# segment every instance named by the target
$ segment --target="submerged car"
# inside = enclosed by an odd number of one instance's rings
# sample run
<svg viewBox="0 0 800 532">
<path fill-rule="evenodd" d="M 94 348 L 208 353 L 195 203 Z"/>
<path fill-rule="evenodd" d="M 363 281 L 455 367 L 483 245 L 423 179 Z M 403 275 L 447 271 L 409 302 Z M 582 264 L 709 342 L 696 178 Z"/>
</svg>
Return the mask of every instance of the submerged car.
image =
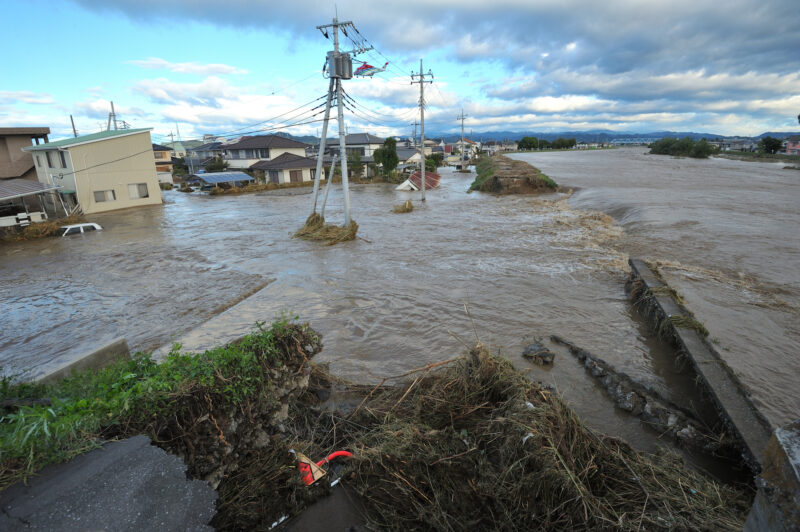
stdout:
<svg viewBox="0 0 800 532">
<path fill-rule="evenodd" d="M 62 237 L 70 235 L 78 234 L 100 230 L 103 228 L 98 224 L 94 223 L 82 223 L 80 224 L 76 224 L 64 226 L 59 230 L 63 230 Z"/>
</svg>

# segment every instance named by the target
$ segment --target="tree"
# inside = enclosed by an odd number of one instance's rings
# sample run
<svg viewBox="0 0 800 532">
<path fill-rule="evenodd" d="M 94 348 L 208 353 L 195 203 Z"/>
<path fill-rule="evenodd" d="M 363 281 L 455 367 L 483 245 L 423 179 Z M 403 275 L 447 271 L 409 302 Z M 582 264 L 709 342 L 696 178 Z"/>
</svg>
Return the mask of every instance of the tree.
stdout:
<svg viewBox="0 0 800 532">
<path fill-rule="evenodd" d="M 536 137 L 532 137 L 526 136 L 521 139 L 518 143 L 518 148 L 521 150 L 530 150 L 539 148 L 539 142 Z"/>
<path fill-rule="evenodd" d="M 364 165 L 362 164 L 361 157 L 359 153 L 352 153 L 348 155 L 348 168 L 352 170 L 353 177 L 357 178 L 361 178 L 364 169 Z"/>
<path fill-rule="evenodd" d="M 709 143 L 704 139 L 702 139 L 695 143 L 690 153 L 690 157 L 695 158 L 708 158 L 715 151 L 714 146 Z"/>
<path fill-rule="evenodd" d="M 177 158 L 173 164 L 173 168 L 172 173 L 174 177 L 181 178 L 189 173 L 189 171 L 184 158 Z"/>
<path fill-rule="evenodd" d="M 437 162 L 434 158 L 427 157 L 425 160 L 425 168 L 426 172 L 434 172 L 437 170 L 438 166 Z"/>
<path fill-rule="evenodd" d="M 222 158 L 221 156 L 217 156 L 211 161 L 206 164 L 205 167 L 206 172 L 212 173 L 225 171 L 228 167 L 229 163 Z"/>
<path fill-rule="evenodd" d="M 768 136 L 762 139 L 759 143 L 759 151 L 772 154 L 776 153 L 781 149 L 782 145 L 782 140 Z"/>
<path fill-rule="evenodd" d="M 399 162 L 399 158 L 396 149 L 396 142 L 394 138 L 390 137 L 385 139 L 382 147 L 377 149 L 373 152 L 373 157 L 376 163 L 381 164 L 383 169 L 383 173 L 387 175 L 395 170 Z"/>
</svg>

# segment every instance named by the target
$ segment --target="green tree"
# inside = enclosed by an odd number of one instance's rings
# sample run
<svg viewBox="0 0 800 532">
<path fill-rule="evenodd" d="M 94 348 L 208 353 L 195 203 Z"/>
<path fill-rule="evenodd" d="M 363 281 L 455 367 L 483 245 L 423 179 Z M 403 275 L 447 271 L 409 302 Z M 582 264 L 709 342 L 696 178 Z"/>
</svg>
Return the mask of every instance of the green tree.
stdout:
<svg viewBox="0 0 800 532">
<path fill-rule="evenodd" d="M 524 136 L 518 143 L 518 148 L 521 150 L 530 150 L 539 148 L 539 142 L 536 137 Z"/>
<path fill-rule="evenodd" d="M 694 144 L 689 155 L 693 158 L 708 158 L 715 150 L 714 146 L 709 143 L 704 139 L 702 139 Z"/>
<path fill-rule="evenodd" d="M 399 160 L 396 149 L 396 142 L 394 138 L 390 137 L 385 139 L 382 147 L 373 152 L 373 157 L 376 163 L 381 164 L 383 169 L 383 173 L 387 175 L 395 170 L 398 166 Z"/>
<path fill-rule="evenodd" d="M 781 150 L 782 144 L 782 140 L 768 136 L 762 139 L 759 143 L 759 151 L 772 154 L 776 153 Z"/>
<path fill-rule="evenodd" d="M 438 166 L 437 161 L 429 157 L 428 156 L 425 160 L 425 168 L 426 172 L 434 172 L 437 170 Z"/>
<path fill-rule="evenodd" d="M 217 156 L 211 161 L 206 164 L 205 167 L 206 172 L 212 173 L 225 171 L 228 167 L 229 163 L 222 158 L 221 156 Z"/>
<path fill-rule="evenodd" d="M 361 157 L 359 153 L 352 153 L 348 155 L 348 167 L 352 172 L 353 177 L 357 178 L 361 178 L 364 169 L 364 165 L 362 163 Z"/>
</svg>

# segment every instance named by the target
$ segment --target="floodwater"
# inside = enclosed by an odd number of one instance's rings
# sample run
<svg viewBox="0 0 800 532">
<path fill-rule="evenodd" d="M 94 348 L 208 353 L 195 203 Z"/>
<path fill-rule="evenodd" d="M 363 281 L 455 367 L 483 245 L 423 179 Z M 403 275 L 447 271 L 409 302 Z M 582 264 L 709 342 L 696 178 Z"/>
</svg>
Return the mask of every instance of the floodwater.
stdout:
<svg viewBox="0 0 800 532">
<path fill-rule="evenodd" d="M 177 340 L 188 350 L 198 350 L 232 340 L 261 322 L 283 315 L 298 316 L 323 333 L 324 351 L 317 358 L 343 377 L 372 382 L 461 354 L 477 338 L 530 372 L 531 378 L 553 383 L 589 425 L 628 439 L 640 448 L 653 449 L 657 436 L 643 431 L 639 422 L 615 410 L 608 399 L 566 350 L 559 351 L 553 368 L 538 368 L 520 357 L 523 347 L 533 339 L 557 333 L 684 405 L 695 397 L 668 353 L 650 338 L 623 294 L 628 254 L 669 261 L 664 273 L 681 282 L 676 286 L 728 356 L 746 381 L 773 423 L 796 416 L 798 395 L 797 266 L 797 175 L 773 167 L 726 161 L 690 161 L 641 155 L 641 149 L 603 152 L 536 154 L 530 160 L 563 185 L 583 187 L 572 195 L 498 197 L 465 192 L 474 176 L 444 170 L 441 189 L 428 192 L 425 204 L 418 202 L 419 193 L 396 192 L 390 185 L 358 185 L 351 190 L 352 217 L 360 224 L 359 239 L 331 247 L 290 238 L 311 210 L 311 196 L 266 194 L 220 197 L 166 191 L 166 205 L 92 216 L 105 229 L 98 233 L 3 246 L 1 263 L 0 365 L 8 372 L 36 372 L 122 335 L 133 349 L 166 351 Z M 326 218 L 343 221 L 341 192 L 333 191 Z M 408 214 L 392 214 L 392 206 L 414 198 L 415 210 Z M 725 209 L 738 222 L 735 230 L 717 216 Z M 746 366 L 735 365 L 747 353 L 756 360 Z M 736 257 L 736 268 L 720 265 Z M 692 185 L 698 172 L 708 176 Z"/>
<path fill-rule="evenodd" d="M 646 147 L 612 151 L 536 153 L 514 156 L 533 164 L 564 185 L 582 187 L 569 201 L 574 208 L 608 212 L 624 230 L 614 247 L 628 255 L 658 262 L 660 272 L 709 331 L 717 350 L 749 390 L 755 402 L 773 424 L 782 424 L 800 417 L 800 171 L 784 168 L 785 163 L 757 163 L 714 158 L 706 160 L 683 159 L 645 154 Z"/>
</svg>

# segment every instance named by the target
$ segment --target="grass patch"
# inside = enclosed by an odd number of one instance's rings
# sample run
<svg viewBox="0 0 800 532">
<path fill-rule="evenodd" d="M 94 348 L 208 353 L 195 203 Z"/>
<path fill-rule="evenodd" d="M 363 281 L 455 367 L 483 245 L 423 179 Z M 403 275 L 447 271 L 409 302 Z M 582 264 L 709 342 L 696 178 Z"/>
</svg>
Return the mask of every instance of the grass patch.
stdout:
<svg viewBox="0 0 800 532">
<path fill-rule="evenodd" d="M 174 348 L 163 363 L 158 364 L 147 354 L 138 353 L 130 360 L 120 361 L 102 370 L 85 372 L 51 385 L 16 384 L 4 377 L 0 383 L 0 399 L 19 398 L 47 398 L 51 404 L 4 408 L 0 417 L 0 489 L 25 478 L 49 463 L 61 462 L 97 446 L 101 440 L 146 433 L 163 447 L 184 457 L 196 476 L 208 474 L 208 449 L 214 449 L 226 440 L 229 446 L 245 435 L 229 433 L 225 436 L 218 427 L 238 412 L 245 412 L 250 415 L 279 407 L 279 392 L 273 382 L 281 370 L 302 367 L 308 357 L 321 349 L 317 335 L 307 327 L 280 321 L 267 328 L 262 326 L 233 345 L 216 348 L 197 355 L 185 354 Z M 197 421 L 205 412 L 207 423 Z"/>
<path fill-rule="evenodd" d="M 558 186 L 553 180 L 531 165 L 525 162 L 499 155 L 494 157 L 483 156 L 478 159 L 475 166 L 477 174 L 476 178 L 470 186 L 469 191 L 478 190 L 483 192 L 500 193 L 525 193 L 548 192 L 557 190 Z"/>
<path fill-rule="evenodd" d="M 413 211 L 413 205 L 410 199 L 400 205 L 395 205 L 393 209 L 393 213 L 409 213 Z"/>
<path fill-rule="evenodd" d="M 325 241 L 327 245 L 331 245 L 355 239 L 358 229 L 358 224 L 351 220 L 350 226 L 338 226 L 330 224 L 325 224 L 324 218 L 317 213 L 313 213 L 307 219 L 304 225 L 294 235 L 294 237 L 309 240 Z"/>
<path fill-rule="evenodd" d="M 494 161 L 491 157 L 485 156 L 480 156 L 475 163 L 475 169 L 477 176 L 470 186 L 468 191 L 479 190 L 483 190 L 485 184 L 495 176 L 496 170 Z"/>
<path fill-rule="evenodd" d="M 49 220 L 42 222 L 33 223 L 21 229 L 15 228 L 7 229 L 0 238 L 0 240 L 7 241 L 22 241 L 54 236 L 58 235 L 60 229 L 64 226 L 86 222 L 84 216 L 79 214 L 74 214 L 67 217 L 54 220 Z"/>
</svg>

